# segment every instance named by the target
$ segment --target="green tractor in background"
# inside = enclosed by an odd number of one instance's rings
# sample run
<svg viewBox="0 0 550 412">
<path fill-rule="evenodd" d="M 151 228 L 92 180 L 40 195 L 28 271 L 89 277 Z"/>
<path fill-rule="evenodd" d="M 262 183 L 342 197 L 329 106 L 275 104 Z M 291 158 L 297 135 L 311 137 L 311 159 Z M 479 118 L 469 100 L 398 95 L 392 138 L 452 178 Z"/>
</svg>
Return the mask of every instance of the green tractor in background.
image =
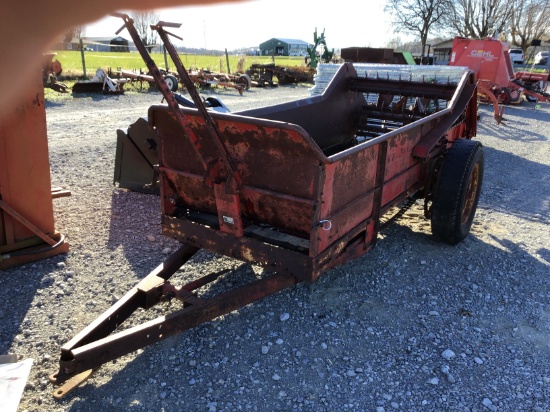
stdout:
<svg viewBox="0 0 550 412">
<path fill-rule="evenodd" d="M 314 46 L 311 48 L 307 47 L 308 58 L 309 56 L 308 66 L 314 70 L 320 62 L 324 63 L 328 63 L 332 60 L 334 53 L 334 49 L 331 51 L 329 51 L 325 41 L 324 30 L 320 36 L 317 35 L 317 27 L 314 33 Z"/>
</svg>

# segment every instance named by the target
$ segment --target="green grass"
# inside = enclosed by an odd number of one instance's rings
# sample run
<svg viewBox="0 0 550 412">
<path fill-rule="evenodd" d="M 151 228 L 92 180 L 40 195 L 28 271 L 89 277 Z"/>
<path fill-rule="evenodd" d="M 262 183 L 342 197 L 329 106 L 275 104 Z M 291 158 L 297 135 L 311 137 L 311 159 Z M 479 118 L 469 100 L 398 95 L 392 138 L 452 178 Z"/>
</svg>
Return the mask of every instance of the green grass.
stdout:
<svg viewBox="0 0 550 412">
<path fill-rule="evenodd" d="M 126 70 L 137 70 L 142 69 L 145 71 L 146 67 L 139 53 L 133 52 L 128 53 L 102 52 L 85 52 L 85 56 L 86 74 L 89 79 L 94 76 L 96 69 L 101 68 L 106 71 L 111 68 L 114 73 L 120 68 Z M 216 72 L 227 73 L 227 68 L 225 56 L 212 56 L 183 54 L 179 56 L 186 69 L 205 69 Z M 62 77 L 83 77 L 83 67 L 81 53 L 78 51 L 58 51 L 55 57 L 61 64 L 63 68 Z M 273 61 L 270 56 L 229 56 L 229 63 L 232 74 L 237 71 L 239 59 L 244 58 L 242 66 L 245 71 L 250 65 L 258 63 L 269 63 Z M 305 64 L 303 58 L 282 56 L 284 57 L 275 57 L 275 63 L 279 65 L 288 66 L 301 66 Z M 156 53 L 151 55 L 157 66 L 163 68 L 165 67 L 164 54 Z M 168 63 L 171 70 L 175 70 L 175 66 L 168 55 Z"/>
</svg>

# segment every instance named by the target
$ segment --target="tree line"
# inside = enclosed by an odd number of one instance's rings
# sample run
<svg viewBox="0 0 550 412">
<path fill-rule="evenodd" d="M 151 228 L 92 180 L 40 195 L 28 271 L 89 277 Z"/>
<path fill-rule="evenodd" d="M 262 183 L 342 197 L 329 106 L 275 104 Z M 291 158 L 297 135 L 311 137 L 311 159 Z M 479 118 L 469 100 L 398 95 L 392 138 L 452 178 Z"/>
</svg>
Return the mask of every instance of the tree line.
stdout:
<svg viewBox="0 0 550 412">
<path fill-rule="evenodd" d="M 405 31 L 418 37 L 423 51 L 428 41 L 428 36 L 437 37 L 451 37 L 458 36 L 470 38 L 483 38 L 491 36 L 498 37 L 522 49 L 525 53 L 533 40 L 549 41 L 550 35 L 550 0 L 386 0 L 385 11 L 391 14 L 395 32 Z"/>
</svg>

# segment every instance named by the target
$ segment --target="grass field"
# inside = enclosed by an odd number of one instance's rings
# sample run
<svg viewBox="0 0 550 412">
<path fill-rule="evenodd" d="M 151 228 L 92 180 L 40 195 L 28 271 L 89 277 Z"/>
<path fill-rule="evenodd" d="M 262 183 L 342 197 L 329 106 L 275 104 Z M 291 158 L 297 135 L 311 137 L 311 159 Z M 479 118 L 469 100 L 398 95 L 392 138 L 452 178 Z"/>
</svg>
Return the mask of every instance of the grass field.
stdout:
<svg viewBox="0 0 550 412">
<path fill-rule="evenodd" d="M 132 70 L 145 69 L 145 64 L 138 52 L 119 53 L 109 52 L 95 52 L 85 51 L 86 76 L 92 78 L 97 69 L 101 68 L 106 71 L 111 68 L 114 73 L 117 69 Z M 186 69 L 200 68 L 223 73 L 227 73 L 226 56 L 214 56 L 183 54 L 179 56 Z M 60 62 L 63 68 L 62 77 L 83 77 L 83 68 L 81 52 L 77 51 L 58 51 L 55 58 Z M 229 66 L 232 73 L 243 72 L 251 65 L 257 63 L 268 63 L 272 61 L 271 56 L 229 56 Z M 300 66 L 305 64 L 302 57 L 275 57 L 275 63 L 279 65 L 292 66 Z M 165 68 L 164 54 L 157 53 L 151 55 L 158 67 Z M 170 69 L 174 70 L 175 66 L 168 55 L 168 64 Z"/>
</svg>

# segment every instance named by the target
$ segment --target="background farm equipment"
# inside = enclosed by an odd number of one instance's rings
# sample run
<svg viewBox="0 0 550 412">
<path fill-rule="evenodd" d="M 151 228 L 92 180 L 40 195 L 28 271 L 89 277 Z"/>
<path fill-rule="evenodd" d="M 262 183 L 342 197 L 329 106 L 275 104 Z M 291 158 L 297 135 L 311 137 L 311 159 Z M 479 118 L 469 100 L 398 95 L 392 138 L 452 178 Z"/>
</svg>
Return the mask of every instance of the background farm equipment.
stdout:
<svg viewBox="0 0 550 412">
<path fill-rule="evenodd" d="M 202 69 L 188 71 L 189 76 L 197 88 L 205 88 L 216 87 L 231 88 L 237 90 L 242 95 L 244 90 L 248 90 L 251 85 L 251 79 L 246 75 L 233 75 L 222 73 L 217 73 Z M 126 70 L 119 70 L 121 75 L 133 81 L 141 82 L 145 81 L 151 85 L 156 87 L 155 79 L 151 74 L 137 73 Z M 176 72 L 159 69 L 163 75 L 164 79 L 170 90 L 174 92 L 178 90 L 181 80 L 179 74 Z"/>
<path fill-rule="evenodd" d="M 272 87 L 278 84 L 282 85 L 296 83 L 312 83 L 316 68 L 319 62 L 327 63 L 331 61 L 335 50 L 329 51 L 326 45 L 326 41 L 324 35 L 324 31 L 319 37 L 317 34 L 317 29 L 315 29 L 314 36 L 314 44 L 312 48 L 307 47 L 307 55 L 305 59 L 307 63 L 307 67 L 288 66 L 279 66 L 274 63 L 260 64 L 252 64 L 246 72 L 252 81 L 252 86 L 263 87 L 267 85 Z M 276 76 L 277 84 L 273 83 Z"/>
<path fill-rule="evenodd" d="M 525 93 L 525 98 L 529 101 L 534 102 L 539 100 L 539 96 L 542 96 L 546 99 L 550 98 L 550 95 L 546 92 L 547 90 L 549 74 L 548 72 L 519 71 L 515 73 L 515 78 L 513 83 L 526 90 L 537 94 L 529 93 Z"/>
<path fill-rule="evenodd" d="M 42 68 L 42 72 L 43 86 L 54 90 L 61 93 L 65 93 L 68 92 L 68 86 L 65 84 L 57 80 L 57 77 L 61 75 L 62 71 L 62 67 L 61 63 L 57 60 L 51 60 L 58 54 L 54 53 L 48 53 L 44 55 L 44 62 Z"/>
<path fill-rule="evenodd" d="M 334 49 L 330 51 L 327 46 L 324 33 L 324 29 L 320 36 L 317 35 L 317 27 L 314 33 L 314 43 L 312 48 L 307 47 L 308 58 L 308 66 L 313 69 L 315 69 L 319 63 L 330 63 L 334 55 Z"/>
<path fill-rule="evenodd" d="M 248 90 L 251 86 L 250 78 L 246 75 L 233 75 L 222 73 L 217 73 L 202 69 L 189 71 L 189 76 L 197 88 L 208 88 L 212 86 L 216 87 L 218 86 L 226 88 L 232 88 L 238 91 L 242 95 L 244 90 Z"/>
<path fill-rule="evenodd" d="M 455 36 L 451 52 L 450 66 L 466 66 L 475 72 L 478 80 L 478 92 L 480 99 L 484 102 L 494 104 L 494 118 L 500 123 L 503 118 L 503 108 L 499 107 L 500 104 L 520 104 L 524 96 L 528 96 L 532 99 L 546 102 L 550 98 L 550 94 L 537 87 L 522 73 L 519 77 L 515 74 L 508 50 L 510 45 L 493 38 L 477 39 L 469 39 Z"/>
<path fill-rule="evenodd" d="M 129 79 L 130 82 L 138 82 L 142 85 L 142 82 L 147 82 L 151 88 L 156 86 L 154 77 L 149 74 L 142 73 L 140 69 L 139 74 L 134 71 L 119 69 L 118 73 L 125 78 Z M 171 91 L 177 91 L 179 86 L 178 85 L 178 81 L 176 77 L 167 73 L 163 76 L 167 85 Z"/>
<path fill-rule="evenodd" d="M 124 84 L 128 82 L 128 79 L 123 78 L 115 79 L 110 76 L 110 69 L 109 74 L 99 67 L 91 80 L 83 80 L 75 82 L 72 88 L 72 93 L 92 93 L 115 94 L 120 94 L 124 92 Z"/>
<path fill-rule="evenodd" d="M 265 64 L 252 64 L 246 72 L 246 74 L 251 79 L 251 83 L 253 86 L 262 87 L 268 85 L 272 87 L 279 84 L 306 83 L 312 83 L 315 70 L 309 67 L 283 66 L 279 66 L 274 63 L 269 63 Z M 274 78 L 277 78 L 277 83 L 274 82 Z"/>
<path fill-rule="evenodd" d="M 150 128 L 146 118 L 141 117 L 126 129 L 117 129 L 117 142 L 115 156 L 114 178 L 113 183 L 119 187 L 138 192 L 158 195 L 160 191 L 158 181 L 159 177 L 156 168 L 159 162 L 158 145 L 158 137 Z M 203 103 L 208 109 L 223 113 L 230 112 L 222 101 L 214 97 L 207 97 Z M 183 107 L 189 107 L 196 108 L 195 103 L 180 94 L 174 94 L 176 101 Z"/>
<path fill-rule="evenodd" d="M 165 98 L 166 104 L 151 106 L 147 121 L 159 138 L 159 167 L 163 235 L 182 242 L 182 247 L 95 321 L 61 348 L 60 370 L 50 378 L 54 383 L 65 384 L 54 392 L 54 396 L 62 397 L 104 363 L 208 321 L 303 281 L 312 282 L 327 270 L 364 254 L 376 244 L 382 216 L 406 200 L 425 198 L 425 214 L 431 218 L 434 235 L 447 243 L 456 244 L 468 235 L 475 213 L 483 176 L 483 155 L 481 144 L 469 140 L 475 135 L 477 111 L 475 78 L 473 73 L 462 67 L 411 71 L 409 66 L 357 66 L 346 64 L 328 67 L 324 72 L 330 78 L 318 86 L 311 97 L 287 103 L 232 113 L 207 111 L 163 27 L 180 27 L 172 23 L 160 23 L 154 27 L 165 44 L 196 107 L 191 109 L 180 105 L 142 43 L 129 16 L 117 14 L 124 22 Z M 168 281 L 201 248 L 264 267 L 264 275 L 248 283 L 212 296 L 199 295 L 199 288 L 220 280 L 226 272 L 211 273 L 180 287 Z M 183 301 L 181 308 L 169 314 L 112 335 L 138 308 L 147 309 L 171 299 Z"/>
<path fill-rule="evenodd" d="M 416 64 L 411 53 L 407 52 L 394 51 L 394 49 L 388 48 L 353 47 L 341 48 L 341 57 L 345 62 L 360 63 L 369 63 L 392 64 L 409 64 L 413 65 Z"/>
</svg>

